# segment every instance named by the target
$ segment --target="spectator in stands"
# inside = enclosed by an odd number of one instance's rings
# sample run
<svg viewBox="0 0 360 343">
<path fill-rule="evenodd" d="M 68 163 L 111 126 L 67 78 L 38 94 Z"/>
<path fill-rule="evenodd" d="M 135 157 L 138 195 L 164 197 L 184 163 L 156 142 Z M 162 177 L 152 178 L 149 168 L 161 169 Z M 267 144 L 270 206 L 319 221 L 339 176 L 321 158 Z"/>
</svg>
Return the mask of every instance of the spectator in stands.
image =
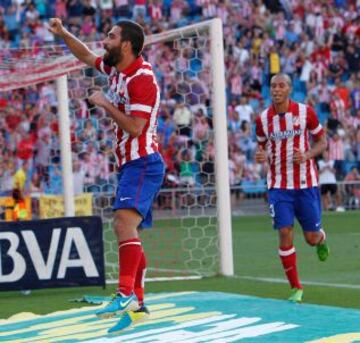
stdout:
<svg viewBox="0 0 360 343">
<path fill-rule="evenodd" d="M 61 167 L 58 162 L 54 162 L 50 171 L 49 176 L 49 180 L 48 184 L 46 184 L 45 192 L 49 194 L 62 194 L 63 192 L 62 179 Z"/>
<path fill-rule="evenodd" d="M 331 86 L 330 86 L 325 78 L 323 78 L 320 83 L 317 84 L 309 93 L 309 95 L 313 95 L 316 97 L 316 101 L 320 106 L 321 112 L 330 112 L 329 103 L 330 105 L 331 93 Z"/>
<path fill-rule="evenodd" d="M 229 169 L 230 187 L 232 188 L 231 192 L 232 202 L 234 204 L 239 204 L 242 199 L 244 198 L 244 194 L 240 188 L 243 175 L 244 166 L 245 162 L 245 159 L 239 161 L 239 149 L 231 149 L 229 155 Z"/>
<path fill-rule="evenodd" d="M 239 114 L 238 112 L 234 110 L 232 106 L 228 106 L 228 128 L 229 134 L 233 134 L 235 135 L 240 132 L 241 123 L 239 118 Z"/>
<path fill-rule="evenodd" d="M 346 115 L 346 106 L 344 100 L 341 98 L 340 97 L 338 93 L 333 92 L 332 95 L 332 99 L 330 103 L 330 110 L 332 119 L 335 119 L 341 122 L 345 119 Z"/>
<path fill-rule="evenodd" d="M 269 79 L 270 79 L 276 74 L 280 73 L 281 69 L 280 57 L 277 48 L 274 46 L 273 45 L 270 49 L 269 58 L 269 66 L 270 74 Z"/>
<path fill-rule="evenodd" d="M 85 175 L 86 173 L 80 161 L 76 160 L 73 164 L 73 175 L 74 191 L 74 195 L 78 195 L 83 193 L 84 192 L 85 180 Z"/>
<path fill-rule="evenodd" d="M 28 160 L 24 160 L 16 171 L 13 177 L 13 187 L 14 189 L 18 189 L 21 193 L 28 193 L 30 189 L 30 185 L 31 173 L 29 162 Z"/>
<path fill-rule="evenodd" d="M 329 159 L 335 161 L 334 167 L 336 172 L 336 178 L 339 180 L 343 179 L 344 175 L 344 144 L 342 134 L 343 136 L 343 130 L 339 129 L 337 129 L 337 130 L 331 133 L 328 141 L 329 153 Z"/>
<path fill-rule="evenodd" d="M 84 141 L 86 142 L 90 141 L 91 142 L 96 142 L 97 135 L 97 131 L 93 124 L 93 122 L 91 119 L 87 119 L 84 124 L 84 127 L 80 135 L 79 139 Z"/>
<path fill-rule="evenodd" d="M 360 109 L 360 80 L 357 80 L 355 83 L 354 88 L 351 93 L 351 99 L 354 112 Z"/>
<path fill-rule="evenodd" d="M 207 119 L 204 114 L 202 109 L 199 109 L 195 114 L 193 121 L 192 128 L 193 126 L 192 135 L 192 141 L 195 143 L 201 143 L 207 140 L 208 135 L 209 131 L 209 125 Z"/>
<path fill-rule="evenodd" d="M 246 156 L 247 160 L 249 162 L 253 160 L 253 154 L 256 147 L 256 145 L 253 140 L 252 137 L 251 127 L 249 122 L 247 121 L 242 121 L 241 125 L 241 129 L 239 138 L 238 145 L 242 151 L 243 151 Z"/>
<path fill-rule="evenodd" d="M 49 169 L 51 157 L 51 153 L 52 149 L 51 142 L 50 133 L 44 131 L 40 136 L 40 131 L 39 131 L 38 139 L 35 145 L 36 154 L 34 161 L 36 168 L 41 176 L 42 179 L 46 182 L 48 181 L 49 173 Z"/>
<path fill-rule="evenodd" d="M 188 137 L 192 136 L 191 135 L 191 126 L 192 114 L 190 110 L 186 105 L 184 102 L 179 102 L 176 106 L 173 117 L 174 123 L 176 124 L 177 132 L 181 135 Z"/>
<path fill-rule="evenodd" d="M 140 18 L 145 18 L 146 14 L 146 10 L 147 0 L 136 0 L 134 1 L 133 14 L 133 20 L 138 20 L 140 16 Z"/>
<path fill-rule="evenodd" d="M 67 0 L 56 0 L 55 3 L 55 16 L 61 18 L 61 19 L 65 19 L 66 18 L 68 13 L 67 12 Z"/>
<path fill-rule="evenodd" d="M 165 106 L 162 116 L 159 118 L 158 131 L 159 140 L 162 144 L 163 148 L 167 148 L 169 140 L 171 136 L 175 131 L 175 127 L 174 122 L 168 109 Z"/>
<path fill-rule="evenodd" d="M 337 77 L 335 80 L 335 84 L 334 91 L 333 89 L 334 94 L 338 95 L 339 97 L 344 103 L 346 109 L 349 109 L 350 105 L 350 94 L 349 90 L 342 82 L 340 77 Z"/>
<path fill-rule="evenodd" d="M 81 17 L 83 13 L 83 6 L 80 0 L 68 0 L 66 4 L 67 12 L 69 20 L 69 23 L 74 24 L 72 25 L 80 24 L 81 20 Z"/>
<path fill-rule="evenodd" d="M 36 24 L 36 22 L 40 15 L 35 6 L 34 3 L 29 3 L 29 4 L 25 13 L 26 21 L 27 21 L 27 25 L 34 28 Z"/>
<path fill-rule="evenodd" d="M 110 159 L 109 155 L 111 154 L 110 149 L 110 147 L 103 144 L 97 152 L 95 163 L 97 168 L 96 173 L 96 184 L 102 186 L 104 192 L 105 191 L 109 191 L 110 175 Z"/>
<path fill-rule="evenodd" d="M 19 16 L 17 16 L 17 10 L 15 5 L 13 4 L 6 9 L 3 18 L 6 27 L 9 35 L 9 40 L 13 42 L 14 42 L 19 39 L 18 35 L 20 26 L 19 20 Z"/>
<path fill-rule="evenodd" d="M 230 99 L 232 100 L 236 100 L 240 99 L 242 92 L 242 82 L 243 84 L 241 73 L 238 67 L 232 72 L 231 72 L 229 77 L 230 81 Z"/>
<path fill-rule="evenodd" d="M 328 151 L 324 151 L 322 155 L 322 159 L 318 161 L 319 173 L 320 193 L 321 191 L 323 209 L 326 211 L 333 208 L 340 212 L 344 211 L 344 207 L 342 207 L 341 196 L 339 189 L 338 191 L 337 183 L 334 166 L 335 162 L 334 160 L 330 160 Z M 335 201 L 333 202 L 331 197 L 335 197 Z M 333 203 L 336 206 L 331 207 Z"/>
<path fill-rule="evenodd" d="M 128 17 L 129 17 L 129 0 L 115 0 L 114 4 L 115 4 L 114 12 L 114 16 L 119 19 L 124 18 L 124 19 Z"/>
<path fill-rule="evenodd" d="M 36 170 L 32 173 L 29 187 L 30 195 L 33 197 L 39 197 L 44 191 L 44 186 L 42 180 L 41 174 L 37 171 Z"/>
<path fill-rule="evenodd" d="M 25 220 L 27 219 L 29 215 L 28 208 L 27 208 L 25 200 L 22 193 L 20 189 L 16 188 L 15 188 L 12 193 L 13 201 L 14 199 L 13 216 L 13 221 L 18 221 Z"/>
<path fill-rule="evenodd" d="M 358 46 L 357 47 L 352 43 L 350 43 L 346 48 L 345 54 L 345 58 L 347 63 L 348 69 L 348 71 L 352 73 L 356 73 L 360 68 L 360 50 Z"/>
<path fill-rule="evenodd" d="M 96 183 L 96 170 L 97 172 L 96 160 L 91 158 L 91 156 L 88 152 L 84 152 L 86 153 L 83 153 L 80 159 L 81 163 L 81 167 L 85 172 L 85 180 L 84 178 L 85 189 L 87 189 L 87 191 L 92 191 L 94 190 L 94 186 Z"/>
<path fill-rule="evenodd" d="M 193 158 L 192 153 L 190 149 L 185 149 L 179 152 L 180 155 L 178 159 L 180 161 L 179 166 L 179 170 L 180 182 L 182 186 L 194 186 L 195 184 L 195 178 L 193 166 Z"/>
<path fill-rule="evenodd" d="M 354 208 L 358 209 L 360 206 L 360 175 L 358 169 L 354 166 L 345 177 L 344 181 L 351 183 L 345 186 L 348 198 L 348 204 L 351 209 L 355 209 Z"/>
<path fill-rule="evenodd" d="M 329 75 L 332 79 L 337 80 L 339 81 L 341 76 L 342 76 L 346 68 L 345 65 L 346 61 L 344 60 L 340 54 L 339 53 L 329 65 L 328 68 Z"/>
<path fill-rule="evenodd" d="M 4 161 L 2 156 L 1 155 L 0 162 L 0 196 L 4 196 L 6 192 L 4 180 L 5 180 L 5 172 L 6 164 L 8 164 Z"/>
<path fill-rule="evenodd" d="M 240 103 L 239 105 L 235 107 L 235 111 L 239 114 L 239 120 L 241 124 L 244 121 L 251 123 L 252 121 L 252 116 L 254 115 L 254 111 L 251 105 L 249 104 L 248 99 L 246 96 L 243 96 L 240 101 Z"/>
<path fill-rule="evenodd" d="M 359 126 L 357 126 L 356 138 L 354 146 L 354 152 L 356 156 L 357 163 L 357 167 L 359 171 L 360 169 L 360 133 Z M 359 120 L 360 118 L 360 111 L 358 111 L 359 115 Z"/>
<path fill-rule="evenodd" d="M 85 17 L 90 17 L 90 19 L 94 17 L 96 14 L 96 9 L 93 5 L 93 2 L 90 0 L 86 0 L 83 2 L 83 6 L 82 13 Z"/>
</svg>

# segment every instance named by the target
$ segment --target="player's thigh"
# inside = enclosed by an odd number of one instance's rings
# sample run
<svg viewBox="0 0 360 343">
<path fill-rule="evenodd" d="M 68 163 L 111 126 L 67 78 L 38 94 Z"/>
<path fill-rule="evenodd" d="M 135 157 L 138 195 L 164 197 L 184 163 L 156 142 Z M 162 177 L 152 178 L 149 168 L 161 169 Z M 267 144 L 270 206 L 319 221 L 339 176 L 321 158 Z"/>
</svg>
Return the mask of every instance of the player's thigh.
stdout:
<svg viewBox="0 0 360 343">
<path fill-rule="evenodd" d="M 295 207 L 295 215 L 301 226 L 304 231 L 319 231 L 321 227 L 321 202 L 319 189 L 316 187 L 312 187 L 314 188 L 302 189 L 297 191 Z"/>
<path fill-rule="evenodd" d="M 118 175 L 118 182 L 113 209 L 116 210 L 124 208 L 133 208 L 133 205 L 136 199 L 137 194 L 139 191 L 139 185 L 141 185 L 141 181 L 144 176 L 144 172 L 145 172 L 141 163 L 133 163 L 135 162 L 130 162 L 122 167 Z"/>
<path fill-rule="evenodd" d="M 156 154 L 155 155 L 151 155 L 148 159 L 146 170 L 144 177 L 141 181 L 141 185 L 139 185 L 137 197 L 137 207 L 143 215 L 144 219 L 147 215 L 150 210 L 151 212 L 153 202 L 161 187 L 163 182 L 165 171 L 164 164 L 160 155 Z"/>
<path fill-rule="evenodd" d="M 268 194 L 269 194 L 268 200 L 269 202 L 269 211 L 273 221 L 273 229 L 279 229 L 287 227 L 292 227 L 294 224 L 294 200 L 292 195 L 293 191 L 291 190 L 274 189 L 270 189 Z"/>
<path fill-rule="evenodd" d="M 164 175 L 164 164 L 159 154 L 153 154 L 146 157 L 128 163 L 121 171 L 118 178 L 118 186 L 115 200 L 113 208 L 116 210 L 123 208 L 129 208 L 134 209 L 145 219 L 154 199 L 162 184 Z"/>
</svg>

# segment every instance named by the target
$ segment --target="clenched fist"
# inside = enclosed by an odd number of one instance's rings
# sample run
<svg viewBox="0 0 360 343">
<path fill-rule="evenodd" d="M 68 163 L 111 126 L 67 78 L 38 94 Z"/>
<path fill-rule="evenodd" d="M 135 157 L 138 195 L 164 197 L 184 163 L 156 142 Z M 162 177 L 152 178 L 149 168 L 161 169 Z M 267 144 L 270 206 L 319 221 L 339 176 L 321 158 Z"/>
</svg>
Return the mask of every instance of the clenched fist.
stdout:
<svg viewBox="0 0 360 343">
<path fill-rule="evenodd" d="M 97 91 L 93 93 L 88 99 L 90 103 L 97 106 L 104 107 L 104 105 L 108 104 L 109 102 L 105 96 L 101 91 Z"/>
<path fill-rule="evenodd" d="M 266 162 L 267 158 L 266 152 L 265 151 L 262 146 L 259 146 L 258 149 L 255 154 L 255 161 L 258 163 L 262 163 Z"/>
<path fill-rule="evenodd" d="M 65 29 L 62 24 L 62 21 L 58 18 L 51 18 L 49 21 L 49 28 L 48 26 L 49 31 L 56 35 L 57 35 L 61 36 Z"/>
<path fill-rule="evenodd" d="M 304 163 L 308 158 L 306 152 L 302 152 L 302 151 L 296 148 L 294 150 L 293 159 L 294 163 L 299 164 Z"/>
</svg>

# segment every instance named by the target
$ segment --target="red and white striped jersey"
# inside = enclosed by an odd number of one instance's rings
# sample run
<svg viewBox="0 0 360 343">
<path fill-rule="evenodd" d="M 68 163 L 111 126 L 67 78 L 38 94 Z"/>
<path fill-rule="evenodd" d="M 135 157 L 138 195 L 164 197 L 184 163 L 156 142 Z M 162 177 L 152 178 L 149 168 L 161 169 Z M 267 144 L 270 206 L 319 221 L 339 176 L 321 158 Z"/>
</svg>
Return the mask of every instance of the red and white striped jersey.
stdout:
<svg viewBox="0 0 360 343">
<path fill-rule="evenodd" d="M 127 115 L 140 117 L 148 120 L 141 134 L 137 137 L 133 137 L 127 132 L 123 130 L 114 123 L 116 139 L 115 155 L 116 155 L 119 167 L 127 162 L 143 157 L 158 151 L 157 128 L 157 121 L 160 102 L 160 91 L 150 63 L 144 61 L 142 57 L 138 57 L 131 65 L 121 72 L 118 72 L 116 68 L 105 65 L 101 56 L 96 59 L 96 68 L 101 72 L 108 75 L 109 79 L 109 91 L 106 95 L 114 106 Z"/>
<path fill-rule="evenodd" d="M 273 104 L 256 118 L 256 132 L 258 143 L 266 149 L 269 165 L 267 180 L 268 188 L 293 189 L 308 188 L 318 186 L 318 174 L 314 159 L 308 160 L 300 165 L 293 162 L 293 154 L 297 149 L 304 152 L 310 150 L 309 135 L 310 133 L 316 141 L 324 132 L 315 112 L 312 108 L 303 104 L 290 101 L 288 112 L 280 114 L 276 113 Z"/>
</svg>

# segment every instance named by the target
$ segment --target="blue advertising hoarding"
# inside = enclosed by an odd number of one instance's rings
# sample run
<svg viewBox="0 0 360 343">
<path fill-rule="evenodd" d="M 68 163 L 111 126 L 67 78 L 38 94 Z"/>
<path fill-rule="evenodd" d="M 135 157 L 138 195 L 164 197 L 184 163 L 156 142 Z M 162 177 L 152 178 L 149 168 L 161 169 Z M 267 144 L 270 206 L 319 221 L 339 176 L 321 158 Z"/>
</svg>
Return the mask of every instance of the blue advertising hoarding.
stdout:
<svg viewBox="0 0 360 343">
<path fill-rule="evenodd" d="M 33 289 L 57 287 L 67 287 L 93 285 L 105 285 L 102 222 L 100 217 L 92 216 L 85 217 L 74 217 L 27 221 L 11 222 L 0 222 L 0 290 L 10 290 Z"/>
</svg>

